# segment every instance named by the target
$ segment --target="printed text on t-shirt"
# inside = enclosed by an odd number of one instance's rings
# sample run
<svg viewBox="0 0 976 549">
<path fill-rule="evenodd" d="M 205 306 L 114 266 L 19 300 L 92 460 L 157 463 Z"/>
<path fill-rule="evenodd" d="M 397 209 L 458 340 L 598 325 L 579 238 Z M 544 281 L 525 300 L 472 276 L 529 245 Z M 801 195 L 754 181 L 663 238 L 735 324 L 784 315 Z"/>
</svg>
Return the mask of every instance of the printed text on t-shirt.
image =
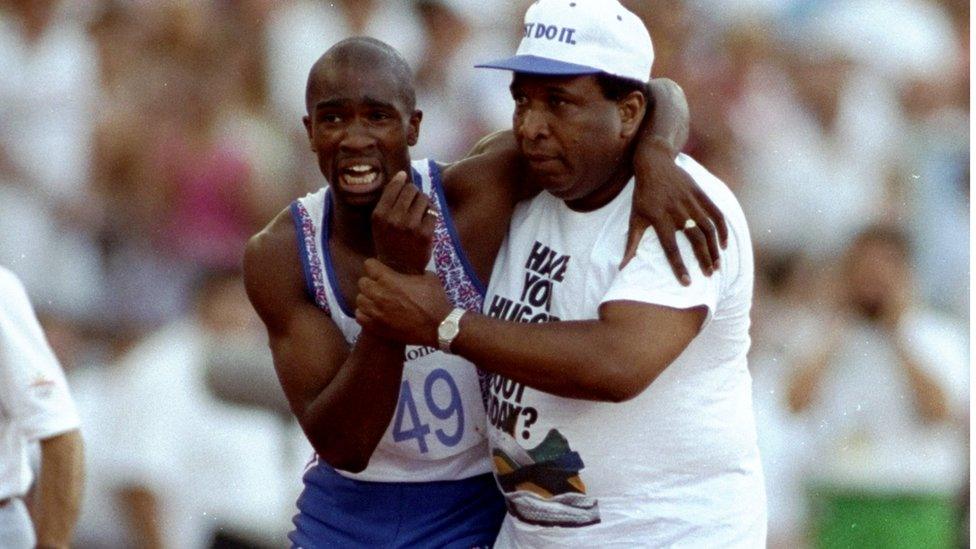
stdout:
<svg viewBox="0 0 976 549">
<path fill-rule="evenodd" d="M 518 302 L 499 295 L 493 296 L 488 312 L 489 316 L 509 321 L 524 322 L 545 322 L 556 321 L 560 319 L 550 313 L 555 284 L 563 281 L 570 261 L 570 256 L 561 254 L 538 241 L 534 244 L 525 264 L 524 285 Z"/>
<path fill-rule="evenodd" d="M 570 262 L 570 256 L 561 254 L 536 240 L 525 262 L 524 282 L 518 301 L 495 294 L 488 310 L 489 316 L 509 321 L 534 323 L 559 321 L 559 317 L 550 314 L 555 286 L 563 282 Z M 496 375 L 491 375 L 489 379 L 489 396 L 487 406 L 488 420 L 493 426 L 514 436 L 518 434 L 527 440 L 530 436 L 529 428 L 540 418 L 535 407 L 524 407 L 521 402 L 525 385 Z"/>
</svg>

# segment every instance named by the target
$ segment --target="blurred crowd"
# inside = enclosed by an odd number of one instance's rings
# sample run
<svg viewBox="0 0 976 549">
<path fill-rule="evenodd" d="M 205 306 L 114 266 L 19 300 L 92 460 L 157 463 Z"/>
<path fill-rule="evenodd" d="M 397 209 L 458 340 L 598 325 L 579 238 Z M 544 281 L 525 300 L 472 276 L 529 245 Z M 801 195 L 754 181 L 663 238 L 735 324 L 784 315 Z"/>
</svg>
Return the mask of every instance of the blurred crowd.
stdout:
<svg viewBox="0 0 976 549">
<path fill-rule="evenodd" d="M 425 115 L 413 157 L 458 160 L 483 135 L 512 124 L 507 74 L 473 69 L 474 62 L 510 55 L 518 45 L 526 0 L 0 0 L 0 263 L 22 277 L 68 376 L 84 422 L 88 468 L 86 499 L 77 537 L 78 547 L 279 547 L 290 524 L 308 446 L 277 388 L 260 323 L 250 309 L 237 274 L 245 241 L 295 198 L 323 185 L 301 123 L 307 70 L 332 43 L 351 35 L 372 34 L 397 48 L 417 72 L 418 105 Z M 836 494 L 933 498 L 951 502 L 924 516 L 963 519 L 968 481 L 969 277 L 969 2 L 965 0 L 623 0 L 646 21 L 656 45 L 655 76 L 672 78 L 686 90 L 692 116 L 687 152 L 729 184 L 741 201 L 752 231 L 758 261 L 751 368 L 768 491 L 771 547 L 794 547 L 835 534 L 825 511 L 844 507 Z"/>
</svg>

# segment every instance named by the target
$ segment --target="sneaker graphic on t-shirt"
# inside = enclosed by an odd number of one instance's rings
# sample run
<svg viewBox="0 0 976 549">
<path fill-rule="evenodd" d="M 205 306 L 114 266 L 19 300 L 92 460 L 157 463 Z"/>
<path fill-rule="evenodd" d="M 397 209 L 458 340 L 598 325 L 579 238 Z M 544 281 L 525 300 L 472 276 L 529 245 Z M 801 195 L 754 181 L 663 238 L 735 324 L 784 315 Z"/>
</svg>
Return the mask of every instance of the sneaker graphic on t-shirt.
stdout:
<svg viewBox="0 0 976 549">
<path fill-rule="evenodd" d="M 586 489 L 579 473 L 585 466 L 579 454 L 571 449 L 565 437 L 555 429 L 551 429 L 541 443 L 533 449 L 525 450 L 509 434 L 498 431 L 492 433 L 492 455 L 498 483 L 505 495 L 509 511 L 516 517 L 526 523 L 543 526 L 579 527 L 600 523 L 600 518 L 597 499 L 586 495 Z"/>
</svg>

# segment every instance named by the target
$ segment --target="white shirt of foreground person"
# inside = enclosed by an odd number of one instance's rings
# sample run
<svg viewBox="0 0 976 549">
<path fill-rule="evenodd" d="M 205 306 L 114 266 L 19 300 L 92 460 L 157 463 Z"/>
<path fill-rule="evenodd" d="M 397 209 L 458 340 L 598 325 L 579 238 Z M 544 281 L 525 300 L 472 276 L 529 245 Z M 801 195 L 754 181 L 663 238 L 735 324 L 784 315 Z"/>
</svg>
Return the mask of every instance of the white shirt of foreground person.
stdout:
<svg viewBox="0 0 976 549">
<path fill-rule="evenodd" d="M 517 206 L 507 238 L 495 264 L 485 305 L 487 315 L 504 319 L 530 321 L 596 319 L 601 303 L 624 300 L 684 309 L 705 305 L 709 311 L 698 335 L 643 393 L 624 403 L 606 403 L 558 397 L 494 376 L 490 386 L 489 419 L 496 476 L 510 507 L 495 547 L 764 547 L 766 530 L 765 494 L 751 401 L 751 381 L 746 360 L 753 282 L 753 260 L 749 233 L 741 208 L 727 187 L 691 158 L 681 154 L 677 161 L 724 213 L 729 226 L 729 245 L 721 254 L 721 268 L 708 278 L 696 267 L 691 269 L 692 285 L 684 288 L 675 278 L 656 235 L 648 230 L 634 259 L 620 271 L 632 199 L 633 180 L 608 204 L 592 212 L 576 212 L 547 191 Z M 689 241 L 682 236 L 678 239 L 683 257 L 693 256 Z"/>
<path fill-rule="evenodd" d="M 15 500 L 0 506 L 0 520 L 4 520 L 4 513 L 20 512 L 26 518 L 26 512 L 19 500 L 26 494 L 31 485 L 33 477 L 28 458 L 28 448 L 30 443 L 55 436 L 79 428 L 79 418 L 69 393 L 63 372 L 45 337 L 23 286 L 14 274 L 0 266 L 0 503 L 10 498 Z M 8 537 L 17 534 L 0 527 L 0 547 L 11 547 L 14 542 Z M 33 533 L 27 521 L 28 546 L 33 546 Z"/>
</svg>

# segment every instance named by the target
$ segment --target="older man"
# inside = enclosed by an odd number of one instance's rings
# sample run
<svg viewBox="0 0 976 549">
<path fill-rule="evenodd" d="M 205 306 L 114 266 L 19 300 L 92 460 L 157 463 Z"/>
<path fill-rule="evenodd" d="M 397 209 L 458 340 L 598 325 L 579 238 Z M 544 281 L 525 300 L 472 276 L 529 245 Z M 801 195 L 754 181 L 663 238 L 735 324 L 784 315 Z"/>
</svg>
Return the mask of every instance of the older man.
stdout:
<svg viewBox="0 0 976 549">
<path fill-rule="evenodd" d="M 495 375 L 489 380 L 489 435 L 496 479 L 505 494 L 508 512 L 495 547 L 618 546 L 763 547 L 765 539 L 765 499 L 751 404 L 751 382 L 746 364 L 753 275 L 750 235 L 740 207 L 729 189 L 689 156 L 677 159 L 725 214 L 731 233 L 720 271 L 710 277 L 693 268 L 690 286 L 681 285 L 671 274 L 662 244 L 650 233 L 641 241 L 635 260 L 619 269 L 634 185 L 631 155 L 648 107 L 647 81 L 653 59 L 650 36 L 640 20 L 614 0 L 539 0 L 525 14 L 525 36 L 516 56 L 486 66 L 513 71 L 514 132 L 530 178 L 546 191 L 518 205 L 492 274 L 482 314 L 451 307 L 434 275 L 402 275 L 377 260 L 368 260 L 355 314 L 365 330 L 408 343 L 436 346 L 465 358 Z M 682 235 L 678 243 L 686 253 L 691 245 Z"/>
</svg>

